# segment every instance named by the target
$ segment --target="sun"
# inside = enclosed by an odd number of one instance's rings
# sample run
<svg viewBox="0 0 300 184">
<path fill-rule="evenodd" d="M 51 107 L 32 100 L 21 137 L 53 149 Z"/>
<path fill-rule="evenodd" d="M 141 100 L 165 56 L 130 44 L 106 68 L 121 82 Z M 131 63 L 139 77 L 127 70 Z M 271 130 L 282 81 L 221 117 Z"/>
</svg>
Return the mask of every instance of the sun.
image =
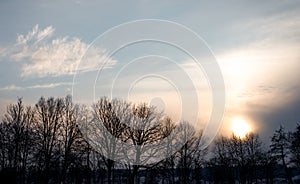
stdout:
<svg viewBox="0 0 300 184">
<path fill-rule="evenodd" d="M 241 118 L 235 118 L 234 120 L 233 118 L 231 129 L 234 135 L 239 136 L 237 137 L 243 138 L 249 133 L 251 132 L 251 127 L 249 123 L 245 120 Z"/>
</svg>

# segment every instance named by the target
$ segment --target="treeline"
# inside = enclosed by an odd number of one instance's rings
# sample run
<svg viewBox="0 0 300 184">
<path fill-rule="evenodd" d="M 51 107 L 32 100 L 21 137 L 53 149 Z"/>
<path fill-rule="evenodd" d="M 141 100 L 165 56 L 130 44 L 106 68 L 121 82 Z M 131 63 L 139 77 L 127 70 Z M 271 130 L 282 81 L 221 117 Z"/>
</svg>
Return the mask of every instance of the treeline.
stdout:
<svg viewBox="0 0 300 184">
<path fill-rule="evenodd" d="M 300 162 L 299 158 L 300 154 L 300 125 L 297 125 L 295 132 L 286 132 L 282 125 L 276 130 L 271 138 L 271 142 L 269 149 L 264 146 L 260 140 L 258 134 L 251 133 L 246 135 L 246 137 L 242 139 L 234 135 L 228 138 L 224 137 L 217 138 L 215 141 L 213 151 L 213 156 L 208 163 L 207 168 L 210 168 L 210 180 L 214 180 L 214 183 L 235 183 L 236 180 L 240 183 L 300 183 L 300 178 L 291 179 L 294 175 L 299 177 Z"/>
<path fill-rule="evenodd" d="M 297 182 L 293 176 L 299 175 L 300 163 L 300 125 L 292 132 L 286 132 L 282 126 L 274 132 L 269 148 L 264 147 L 257 134 L 250 133 L 244 138 L 240 138 L 234 135 L 230 137 L 219 137 L 209 148 L 201 149 L 201 131 L 196 131 L 187 121 L 177 125 L 168 117 L 157 111 L 154 107 L 143 104 L 135 104 L 118 99 L 110 99 L 103 97 L 90 107 L 74 104 L 70 95 L 63 98 L 47 98 L 41 97 L 34 106 L 24 106 L 22 99 L 18 99 L 17 103 L 9 105 L 0 124 L 0 183 L 153 183 L 251 183 L 274 183 L 278 177 L 288 183 Z"/>
</svg>

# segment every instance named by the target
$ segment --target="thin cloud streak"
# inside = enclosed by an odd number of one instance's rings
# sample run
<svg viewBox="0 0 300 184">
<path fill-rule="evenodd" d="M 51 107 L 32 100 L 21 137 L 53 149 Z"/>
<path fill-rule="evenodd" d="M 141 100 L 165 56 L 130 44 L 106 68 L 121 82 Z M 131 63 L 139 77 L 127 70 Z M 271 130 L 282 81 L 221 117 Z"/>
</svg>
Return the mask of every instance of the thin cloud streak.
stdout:
<svg viewBox="0 0 300 184">
<path fill-rule="evenodd" d="M 8 86 L 2 87 L 1 86 L 0 91 L 9 91 L 18 90 L 35 89 L 44 89 L 53 88 L 61 86 L 69 86 L 73 85 L 73 83 L 67 82 L 59 82 L 61 83 L 57 83 L 41 84 L 29 86 L 18 86 L 13 84 Z"/>
</svg>

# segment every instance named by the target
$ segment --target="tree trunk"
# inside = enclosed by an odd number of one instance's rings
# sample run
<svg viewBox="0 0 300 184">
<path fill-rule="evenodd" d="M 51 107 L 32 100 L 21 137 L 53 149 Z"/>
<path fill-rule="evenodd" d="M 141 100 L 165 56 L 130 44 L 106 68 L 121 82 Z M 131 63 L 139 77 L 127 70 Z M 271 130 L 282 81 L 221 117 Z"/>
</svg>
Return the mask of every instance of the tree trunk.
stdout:
<svg viewBox="0 0 300 184">
<path fill-rule="evenodd" d="M 111 184 L 112 182 L 112 172 L 114 165 L 114 161 L 109 159 L 107 165 L 107 170 L 108 168 L 107 174 L 108 184 Z"/>
<path fill-rule="evenodd" d="M 289 170 L 285 161 L 284 156 L 282 156 L 282 161 L 285 171 L 288 181 L 290 184 L 293 184 L 293 180 L 292 180 Z"/>
<path fill-rule="evenodd" d="M 135 181 L 135 179 L 138 173 L 139 166 L 138 165 L 134 165 L 133 168 L 133 170 L 131 174 L 130 175 L 128 183 L 131 184 L 137 183 Z"/>
</svg>

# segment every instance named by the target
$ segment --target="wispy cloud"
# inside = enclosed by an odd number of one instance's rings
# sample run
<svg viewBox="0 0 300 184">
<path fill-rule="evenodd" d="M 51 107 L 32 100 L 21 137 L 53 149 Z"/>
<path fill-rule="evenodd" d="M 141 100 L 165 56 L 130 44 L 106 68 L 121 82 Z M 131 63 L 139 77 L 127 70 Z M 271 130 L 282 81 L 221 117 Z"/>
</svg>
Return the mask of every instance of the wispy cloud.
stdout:
<svg viewBox="0 0 300 184">
<path fill-rule="evenodd" d="M 73 85 L 73 83 L 67 82 L 59 82 L 61 83 L 57 83 L 41 84 L 29 86 L 17 86 L 13 84 L 8 86 L 2 87 L 0 87 L 0 91 L 9 91 L 18 90 L 35 89 L 43 89 L 54 88 L 60 86 L 69 86 Z"/>
<path fill-rule="evenodd" d="M 57 38 L 53 38 L 53 34 L 55 30 L 52 26 L 47 27 L 41 30 L 37 24 L 32 30 L 25 35 L 21 34 L 17 36 L 16 43 L 12 46 L 6 48 L 10 49 L 3 49 L 0 51 L 2 56 L 5 55 L 13 61 L 17 61 L 22 62 L 21 77 L 43 77 L 52 76 L 71 75 L 78 71 L 84 72 L 89 71 L 96 70 L 105 63 L 105 68 L 110 67 L 116 63 L 116 60 L 107 57 L 104 49 L 91 46 L 75 37 L 71 38 L 67 37 Z M 85 56 L 84 64 L 78 67 L 82 57 L 86 52 L 89 48 L 89 53 Z"/>
<path fill-rule="evenodd" d="M 7 49 L 5 48 L 0 48 L 0 58 L 2 55 L 2 57 L 6 55 Z"/>
<path fill-rule="evenodd" d="M 55 29 L 51 26 L 46 27 L 44 30 L 40 30 L 38 25 L 35 25 L 32 30 L 33 31 L 28 32 L 28 34 L 26 35 L 18 35 L 16 42 L 16 44 L 29 44 L 31 41 L 35 43 L 35 44 L 39 42 L 48 37 L 51 37 Z"/>
<path fill-rule="evenodd" d="M 268 40 L 269 39 L 277 38 L 278 39 L 282 39 L 282 38 L 287 41 L 292 41 L 296 42 L 299 38 L 300 24 L 299 9 L 295 10 L 290 10 L 286 12 L 283 12 L 266 16 L 262 19 L 263 18 L 254 18 L 246 22 L 240 23 L 233 27 L 233 29 L 235 29 L 250 33 L 254 33 L 255 34 L 257 38 L 262 37 Z"/>
</svg>

